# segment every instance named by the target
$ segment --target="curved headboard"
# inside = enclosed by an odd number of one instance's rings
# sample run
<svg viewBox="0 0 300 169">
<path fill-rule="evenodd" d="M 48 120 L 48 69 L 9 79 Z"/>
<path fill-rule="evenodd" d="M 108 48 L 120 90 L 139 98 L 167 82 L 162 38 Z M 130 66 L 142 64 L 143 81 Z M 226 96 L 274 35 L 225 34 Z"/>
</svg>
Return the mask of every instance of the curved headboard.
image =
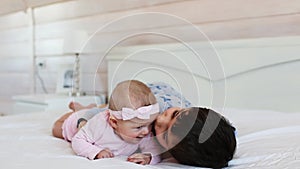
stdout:
<svg viewBox="0 0 300 169">
<path fill-rule="evenodd" d="M 129 79 L 138 79 L 144 82 L 148 82 L 161 81 L 169 83 L 179 90 L 195 105 L 210 107 L 215 106 L 219 107 L 222 106 L 233 108 L 252 109 L 265 109 L 289 112 L 300 111 L 300 106 L 299 102 L 300 98 L 300 37 L 278 37 L 274 38 L 269 38 L 217 41 L 210 43 L 198 42 L 194 42 L 187 44 L 178 43 L 170 44 L 144 45 L 137 46 L 121 47 L 115 49 L 107 55 L 108 67 L 108 80 L 109 94 L 118 82 Z"/>
</svg>

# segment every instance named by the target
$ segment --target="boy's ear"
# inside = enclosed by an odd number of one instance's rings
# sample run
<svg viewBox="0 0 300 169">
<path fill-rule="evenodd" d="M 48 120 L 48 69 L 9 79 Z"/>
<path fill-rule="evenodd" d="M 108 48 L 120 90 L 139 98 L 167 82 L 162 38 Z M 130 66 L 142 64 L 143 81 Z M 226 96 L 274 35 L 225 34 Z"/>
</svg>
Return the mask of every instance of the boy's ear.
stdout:
<svg viewBox="0 0 300 169">
<path fill-rule="evenodd" d="M 112 116 L 109 117 L 109 122 L 111 126 L 115 129 L 118 127 L 118 123 L 117 125 L 118 122 L 116 118 Z"/>
</svg>

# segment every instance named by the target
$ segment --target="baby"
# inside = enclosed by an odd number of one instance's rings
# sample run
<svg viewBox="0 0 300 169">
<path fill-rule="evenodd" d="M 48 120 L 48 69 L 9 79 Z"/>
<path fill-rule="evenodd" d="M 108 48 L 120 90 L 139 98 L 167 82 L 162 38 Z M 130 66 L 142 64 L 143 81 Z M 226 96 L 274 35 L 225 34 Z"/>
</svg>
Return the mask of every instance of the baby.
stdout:
<svg viewBox="0 0 300 169">
<path fill-rule="evenodd" d="M 127 156 L 129 161 L 141 164 L 157 164 L 160 160 L 159 153 L 161 152 L 160 147 L 155 141 L 150 132 L 152 123 L 156 118 L 159 112 L 159 105 L 150 89 L 142 82 L 134 80 L 130 80 L 119 83 L 113 91 L 110 98 L 108 110 L 104 112 L 95 114 L 78 132 L 79 126 L 84 119 L 80 118 L 84 116 L 88 110 L 86 109 L 73 113 L 64 120 L 62 127 L 62 135 L 64 139 L 71 141 L 74 152 L 79 155 L 91 159 L 107 158 L 124 155 Z M 138 149 L 142 153 L 135 153 Z"/>
</svg>

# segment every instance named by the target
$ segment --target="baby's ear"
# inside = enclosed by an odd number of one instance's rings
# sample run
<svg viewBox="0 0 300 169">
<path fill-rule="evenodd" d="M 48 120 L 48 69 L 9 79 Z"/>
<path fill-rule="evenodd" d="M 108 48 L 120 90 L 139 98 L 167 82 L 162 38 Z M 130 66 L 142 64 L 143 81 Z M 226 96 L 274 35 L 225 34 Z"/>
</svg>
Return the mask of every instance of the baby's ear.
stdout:
<svg viewBox="0 0 300 169">
<path fill-rule="evenodd" d="M 114 117 L 110 115 L 109 119 L 109 123 L 115 130 L 118 126 L 117 123 L 118 123 L 117 119 Z"/>
</svg>

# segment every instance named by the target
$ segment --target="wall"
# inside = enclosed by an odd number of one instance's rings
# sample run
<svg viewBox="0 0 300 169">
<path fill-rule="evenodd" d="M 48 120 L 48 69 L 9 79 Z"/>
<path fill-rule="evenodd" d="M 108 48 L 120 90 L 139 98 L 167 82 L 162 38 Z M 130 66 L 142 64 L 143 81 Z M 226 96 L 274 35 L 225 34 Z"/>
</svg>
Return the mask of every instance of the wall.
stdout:
<svg viewBox="0 0 300 169">
<path fill-rule="evenodd" d="M 209 45 L 204 42 L 190 42 L 188 47 L 182 43 L 166 44 L 157 44 L 133 46 L 119 48 L 110 53 L 107 57 L 108 61 L 109 93 L 121 81 L 134 77 L 145 82 L 162 81 L 172 85 L 175 89 L 181 93 L 194 105 L 213 108 L 217 110 L 223 108 L 237 108 L 247 110 L 271 110 L 285 112 L 299 112 L 300 108 L 298 102 L 300 98 L 300 36 L 294 36 L 292 37 L 282 37 L 243 39 L 220 41 L 214 41 L 214 49 Z"/>
<path fill-rule="evenodd" d="M 101 92 L 107 92 L 107 74 L 105 58 L 99 68 L 97 67 L 106 50 L 113 44 L 130 33 L 145 32 L 159 32 L 167 34 L 177 35 L 188 41 L 195 41 L 206 40 L 192 33 L 189 22 L 198 27 L 210 40 L 221 40 L 249 38 L 289 36 L 300 35 L 300 0 L 254 0 L 250 1 L 230 0 L 225 2 L 206 0 L 153 0 L 149 1 L 133 0 L 79 0 L 65 2 L 34 8 L 35 26 L 36 49 L 32 48 L 31 42 L 32 29 L 30 12 L 17 12 L 0 16 L 0 80 L 1 84 L 0 93 L 0 99 L 9 99 L 12 95 L 36 93 L 44 93 L 41 86 L 41 82 L 37 75 L 33 75 L 33 49 L 36 53 L 37 61 L 46 64 L 45 68 L 37 68 L 38 74 L 44 82 L 46 88 L 49 93 L 55 92 L 58 71 L 62 64 L 75 62 L 72 54 L 64 52 L 63 44 L 67 34 L 80 30 L 85 31 L 90 35 L 94 35 L 83 50 L 86 54 L 81 55 L 83 90 L 91 93 L 95 90 Z M 119 45 L 126 45 L 156 43 L 164 43 L 174 41 L 170 38 L 161 38 L 155 34 L 146 34 L 126 39 Z M 169 20 L 156 14 L 148 17 L 137 17 L 132 20 L 124 18 L 117 22 L 111 22 L 125 16 L 142 12 L 154 12 L 171 14 L 186 20 L 179 19 Z M 31 88 L 35 80 L 37 88 Z M 94 78 L 97 83 L 94 88 Z"/>
</svg>

